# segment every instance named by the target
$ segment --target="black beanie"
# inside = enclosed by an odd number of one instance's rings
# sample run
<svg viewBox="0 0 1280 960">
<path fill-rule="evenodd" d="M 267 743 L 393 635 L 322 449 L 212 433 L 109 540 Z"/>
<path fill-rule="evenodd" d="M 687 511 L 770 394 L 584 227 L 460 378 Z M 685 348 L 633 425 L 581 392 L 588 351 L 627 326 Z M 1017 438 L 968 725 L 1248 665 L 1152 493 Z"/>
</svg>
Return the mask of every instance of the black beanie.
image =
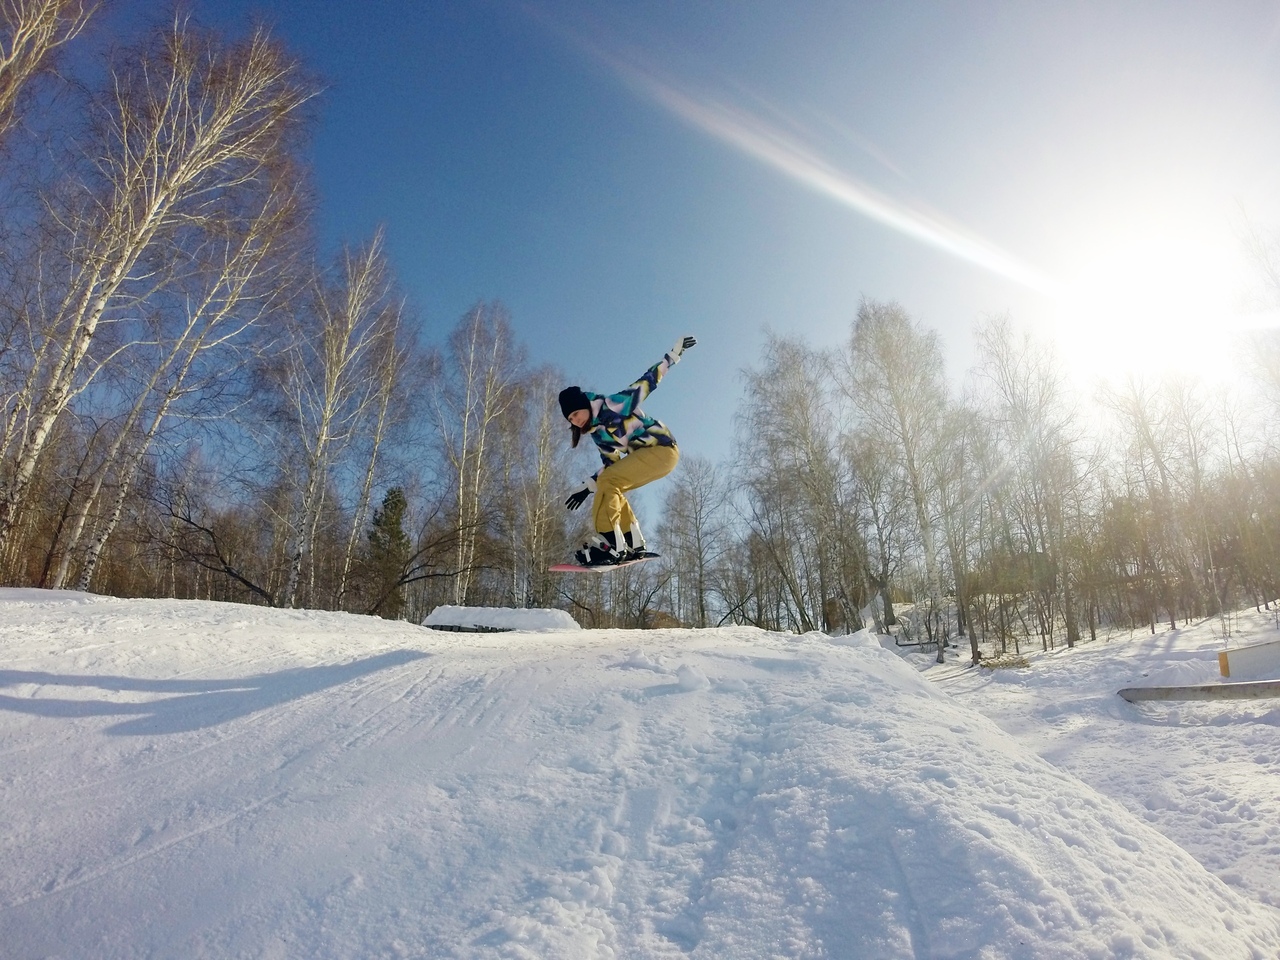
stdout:
<svg viewBox="0 0 1280 960">
<path fill-rule="evenodd" d="M 561 391 L 559 395 L 559 401 L 563 416 L 567 419 L 574 410 L 585 409 L 590 410 L 590 402 L 585 393 L 578 386 L 571 386 Z"/>
</svg>

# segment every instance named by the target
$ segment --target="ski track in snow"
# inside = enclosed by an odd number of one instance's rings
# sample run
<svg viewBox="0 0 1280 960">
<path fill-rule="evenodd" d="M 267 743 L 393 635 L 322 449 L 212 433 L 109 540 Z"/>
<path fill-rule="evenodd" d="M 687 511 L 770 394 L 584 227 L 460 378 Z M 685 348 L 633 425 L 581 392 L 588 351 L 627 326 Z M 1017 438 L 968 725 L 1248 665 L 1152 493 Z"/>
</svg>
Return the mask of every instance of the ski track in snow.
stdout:
<svg viewBox="0 0 1280 960">
<path fill-rule="evenodd" d="M 1267 898 L 1280 857 L 1274 826 L 1274 722 L 1260 705 L 1177 713 L 1135 710 L 1102 692 L 1155 651 L 1097 646 L 1096 665 L 1044 657 L 1024 675 L 939 670 L 936 685 L 868 638 L 793 637 L 750 629 L 448 634 L 360 617 L 210 604 L 0 591 L 0 799 L 7 823 L 0 859 L 0 919 L 5 957 L 769 958 L 1280 957 L 1280 911 Z M 1221 864 L 1212 862 L 1209 824 L 1241 831 Z M 1206 730 L 1234 745 L 1217 772 L 1201 750 L 1225 746 L 1185 737 Z"/>
</svg>

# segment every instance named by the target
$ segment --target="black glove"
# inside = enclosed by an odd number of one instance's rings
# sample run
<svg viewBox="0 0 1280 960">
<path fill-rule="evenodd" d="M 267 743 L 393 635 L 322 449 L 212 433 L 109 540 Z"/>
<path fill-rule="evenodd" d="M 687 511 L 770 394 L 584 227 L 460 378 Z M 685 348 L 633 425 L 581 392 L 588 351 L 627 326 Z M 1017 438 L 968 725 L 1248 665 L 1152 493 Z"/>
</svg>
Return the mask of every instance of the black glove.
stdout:
<svg viewBox="0 0 1280 960">
<path fill-rule="evenodd" d="M 585 501 L 591 493 L 590 489 L 586 486 L 570 495 L 565 501 L 566 508 L 571 511 L 577 510 Z"/>
</svg>

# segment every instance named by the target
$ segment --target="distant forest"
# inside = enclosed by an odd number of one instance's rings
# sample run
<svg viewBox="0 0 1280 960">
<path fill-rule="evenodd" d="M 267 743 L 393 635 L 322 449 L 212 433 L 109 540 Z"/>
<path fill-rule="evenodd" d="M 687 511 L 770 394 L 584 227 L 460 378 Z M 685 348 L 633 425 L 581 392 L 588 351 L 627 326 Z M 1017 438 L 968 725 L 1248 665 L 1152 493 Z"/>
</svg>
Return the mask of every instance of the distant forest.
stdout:
<svg viewBox="0 0 1280 960">
<path fill-rule="evenodd" d="M 960 641 L 972 655 L 1076 643 L 1111 628 L 1150 628 L 1272 603 L 1280 593 L 1280 339 L 1274 330 L 1242 343 L 1237 387 L 1213 390 L 1187 377 L 1136 379 L 1078 398 L 1050 345 L 996 316 L 975 327 L 976 367 L 962 383 L 947 378 L 937 336 L 891 302 L 853 303 L 847 342 L 821 350 L 796 337 L 769 335 L 757 365 L 745 372 L 734 459 L 717 464 L 688 452 L 664 490 L 661 527 L 650 532 L 664 559 L 596 578 L 547 574 L 587 533 L 561 502 L 579 480 L 555 398 L 564 376 L 529 364 L 514 321 L 499 303 L 479 303 L 429 343 L 391 276 L 380 235 L 354 241 L 333 260 L 318 255 L 306 147 L 317 88 L 311 75 L 262 29 L 228 39 L 180 17 L 135 40 L 70 82 L 64 69 L 95 9 L 86 0 L 0 0 L 0 581 L 18 585 L 339 610 L 419 620 L 438 604 L 564 607 L 586 626 L 746 625 L 793 631 L 893 628 L 907 642 Z M 1251 238 L 1261 280 L 1280 299 L 1280 258 L 1269 239 Z"/>
</svg>

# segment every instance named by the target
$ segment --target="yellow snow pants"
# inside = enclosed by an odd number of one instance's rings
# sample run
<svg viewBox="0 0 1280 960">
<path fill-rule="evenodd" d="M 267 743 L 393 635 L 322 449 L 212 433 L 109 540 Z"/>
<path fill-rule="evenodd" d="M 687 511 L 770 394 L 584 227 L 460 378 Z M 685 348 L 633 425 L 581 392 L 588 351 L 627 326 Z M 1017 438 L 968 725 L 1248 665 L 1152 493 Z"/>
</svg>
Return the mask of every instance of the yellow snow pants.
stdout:
<svg viewBox="0 0 1280 960">
<path fill-rule="evenodd" d="M 596 531 L 602 533 L 612 531 L 617 527 L 626 533 L 636 520 L 625 493 L 672 473 L 678 462 L 679 456 L 677 446 L 651 446 L 634 449 L 620 460 L 605 467 L 598 476 L 593 508 L 593 518 Z"/>
</svg>

